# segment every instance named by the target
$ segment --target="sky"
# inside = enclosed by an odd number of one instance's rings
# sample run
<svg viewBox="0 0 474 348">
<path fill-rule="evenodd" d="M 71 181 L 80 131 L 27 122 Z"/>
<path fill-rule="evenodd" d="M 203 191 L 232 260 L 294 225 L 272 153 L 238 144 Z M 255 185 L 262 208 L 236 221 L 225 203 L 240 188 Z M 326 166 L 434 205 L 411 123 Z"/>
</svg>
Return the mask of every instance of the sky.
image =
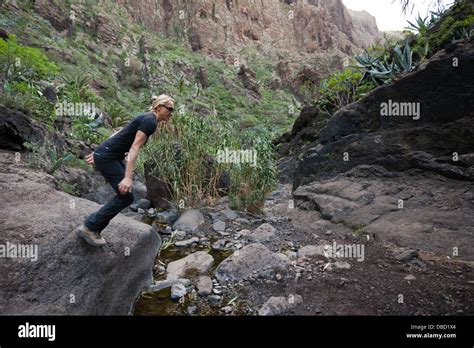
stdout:
<svg viewBox="0 0 474 348">
<path fill-rule="evenodd" d="M 364 10 L 366 11 L 376 18 L 377 25 L 380 31 L 395 30 L 403 30 L 408 25 L 406 20 L 414 21 L 418 13 L 423 17 L 427 16 L 429 10 L 435 10 L 437 7 L 437 0 L 411 0 L 414 5 L 413 12 L 407 11 L 407 15 L 402 15 L 401 12 L 402 7 L 399 0 L 343 0 L 344 5 L 348 8 L 354 10 Z M 440 0 L 441 4 L 447 8 L 454 3 L 454 0 Z"/>
</svg>

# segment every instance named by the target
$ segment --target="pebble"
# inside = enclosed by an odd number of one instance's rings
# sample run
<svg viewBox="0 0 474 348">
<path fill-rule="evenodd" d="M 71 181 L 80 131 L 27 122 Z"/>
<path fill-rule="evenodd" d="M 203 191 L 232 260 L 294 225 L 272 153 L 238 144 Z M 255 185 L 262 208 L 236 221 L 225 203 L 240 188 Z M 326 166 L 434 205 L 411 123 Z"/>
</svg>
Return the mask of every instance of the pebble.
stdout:
<svg viewBox="0 0 474 348">
<path fill-rule="evenodd" d="M 213 224 L 213 229 L 218 232 L 222 232 L 226 230 L 225 229 L 226 225 L 224 221 L 218 220 L 216 220 Z"/>
<path fill-rule="evenodd" d="M 182 284 L 178 282 L 174 284 L 173 284 L 171 288 L 171 298 L 174 299 L 178 299 L 186 295 L 187 291 L 185 286 Z"/>
<path fill-rule="evenodd" d="M 197 306 L 188 306 L 187 311 L 188 314 L 190 315 L 195 314 L 197 310 Z"/>
<path fill-rule="evenodd" d="M 221 311 L 223 311 L 227 314 L 231 313 L 233 311 L 233 307 L 231 306 L 226 306 L 224 307 L 223 308 L 222 306 Z"/>
<path fill-rule="evenodd" d="M 176 240 L 180 241 L 185 239 L 187 235 L 185 231 L 181 231 L 177 230 L 175 233 L 175 236 Z"/>
<path fill-rule="evenodd" d="M 212 306 L 218 306 L 220 304 L 221 298 L 220 296 L 216 295 L 211 295 L 207 297 L 209 304 Z"/>
<path fill-rule="evenodd" d="M 196 243 L 200 240 L 198 239 L 200 238 L 194 237 L 187 240 L 179 241 L 175 243 L 175 246 L 180 247 L 186 247 L 190 246 L 194 243 Z"/>
</svg>

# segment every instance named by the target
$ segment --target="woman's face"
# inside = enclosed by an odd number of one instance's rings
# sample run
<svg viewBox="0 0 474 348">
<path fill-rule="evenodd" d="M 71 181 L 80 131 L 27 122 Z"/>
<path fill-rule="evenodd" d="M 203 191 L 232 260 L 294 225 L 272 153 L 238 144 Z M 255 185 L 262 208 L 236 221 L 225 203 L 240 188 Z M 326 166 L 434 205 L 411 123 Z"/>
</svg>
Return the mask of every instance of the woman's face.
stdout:
<svg viewBox="0 0 474 348">
<path fill-rule="evenodd" d="M 174 108 L 174 104 L 171 100 L 170 102 L 166 103 L 166 105 L 160 105 L 157 107 L 157 111 L 158 119 L 162 121 L 168 121 L 171 117 Z"/>
</svg>

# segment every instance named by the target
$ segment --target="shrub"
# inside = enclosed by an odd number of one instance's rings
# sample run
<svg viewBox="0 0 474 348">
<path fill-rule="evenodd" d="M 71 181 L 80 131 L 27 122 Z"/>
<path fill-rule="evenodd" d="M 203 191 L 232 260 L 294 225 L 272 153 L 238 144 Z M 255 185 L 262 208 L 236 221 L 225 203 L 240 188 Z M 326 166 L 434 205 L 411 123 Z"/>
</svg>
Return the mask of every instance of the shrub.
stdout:
<svg viewBox="0 0 474 348">
<path fill-rule="evenodd" d="M 375 87 L 374 83 L 366 82 L 361 82 L 362 78 L 362 74 L 355 69 L 350 67 L 349 67 L 340 72 L 333 73 L 329 78 L 322 81 L 318 90 L 318 98 L 315 103 L 319 108 L 322 111 L 328 115 L 330 115 L 337 110 L 359 99 L 368 91 Z"/>
</svg>

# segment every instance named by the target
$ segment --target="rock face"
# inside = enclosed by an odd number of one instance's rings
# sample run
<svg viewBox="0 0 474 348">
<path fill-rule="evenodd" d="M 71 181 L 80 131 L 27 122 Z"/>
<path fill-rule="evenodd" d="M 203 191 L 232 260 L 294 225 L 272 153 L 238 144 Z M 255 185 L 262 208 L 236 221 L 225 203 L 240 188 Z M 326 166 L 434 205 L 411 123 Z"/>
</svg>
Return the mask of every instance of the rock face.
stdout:
<svg viewBox="0 0 474 348">
<path fill-rule="evenodd" d="M 353 50 L 366 44 L 371 37 L 372 41 L 380 38 L 375 19 L 366 13 L 347 10 L 341 0 L 311 0 L 291 1 L 271 0 L 260 2 L 249 0 L 223 0 L 219 1 L 199 0 L 180 2 L 165 0 L 121 0 L 117 2 L 123 4 L 134 19 L 139 20 L 147 27 L 170 36 L 185 38 L 193 50 L 201 50 L 214 56 L 224 58 L 233 63 L 234 59 L 238 57 L 241 48 L 250 45 L 260 45 L 264 50 L 294 53 L 301 56 L 324 51 L 331 48 L 350 54 Z M 178 32 L 175 27 L 181 28 Z"/>
<path fill-rule="evenodd" d="M 403 171 L 413 167 L 438 172 L 451 172 L 458 178 L 469 177 L 471 173 L 461 170 L 457 175 L 451 167 L 434 165 L 436 161 L 445 161 L 447 155 L 451 159 L 448 164 L 460 167 L 465 166 L 462 161 L 453 160 L 453 154 L 464 155 L 472 153 L 474 146 L 474 130 L 472 126 L 474 103 L 473 99 L 464 97 L 474 93 L 474 84 L 470 78 L 474 73 L 474 44 L 470 43 L 459 47 L 449 54 L 443 50 L 434 55 L 424 66 L 390 85 L 377 88 L 364 98 L 336 112 L 321 131 L 319 140 L 312 143 L 296 171 L 294 189 L 317 178 L 330 177 L 337 173 L 345 172 L 358 165 L 365 164 L 377 164 L 389 170 Z M 412 105 L 419 108 L 419 115 L 403 116 L 382 116 L 382 105 Z M 430 155 L 421 156 L 417 151 L 423 151 Z M 457 66 L 453 66 L 453 58 L 457 58 Z"/>
<path fill-rule="evenodd" d="M 336 112 L 320 132 L 320 138 L 309 145 L 294 173 L 293 192 L 298 207 L 319 211 L 321 217 L 334 223 L 341 223 L 360 233 L 364 233 L 416 250 L 420 249 L 452 257 L 455 249 L 458 257 L 471 261 L 474 255 L 473 240 L 471 230 L 474 223 L 472 192 L 474 188 L 474 168 L 472 160 L 474 156 L 473 99 L 464 97 L 474 94 L 474 84 L 470 76 L 474 76 L 474 43 L 465 43 L 448 52 L 441 50 L 416 71 L 401 77 L 390 85 L 379 87 L 362 99 Z M 389 105 L 414 105 L 411 112 L 401 116 L 385 116 L 381 109 Z"/>
<path fill-rule="evenodd" d="M 2 276 L 0 280 L 0 314 L 5 315 L 18 314 L 27 315 L 125 315 L 131 312 L 135 300 L 144 286 L 152 280 L 152 269 L 157 252 L 162 241 L 156 232 L 152 232 L 149 226 L 125 217 L 120 214 L 114 218 L 102 234 L 107 241 L 107 246 L 100 248 L 93 248 L 75 235 L 74 227 L 83 221 L 85 216 L 100 208 L 96 203 L 55 190 L 52 176 L 25 169 L 26 165 L 20 164 L 8 160 L 5 152 L 0 152 L 1 167 L 0 180 L 0 219 L 2 223 L 1 245 L 31 245 L 31 251 L 37 250 L 36 258 L 2 258 L 0 269 Z"/>
</svg>

